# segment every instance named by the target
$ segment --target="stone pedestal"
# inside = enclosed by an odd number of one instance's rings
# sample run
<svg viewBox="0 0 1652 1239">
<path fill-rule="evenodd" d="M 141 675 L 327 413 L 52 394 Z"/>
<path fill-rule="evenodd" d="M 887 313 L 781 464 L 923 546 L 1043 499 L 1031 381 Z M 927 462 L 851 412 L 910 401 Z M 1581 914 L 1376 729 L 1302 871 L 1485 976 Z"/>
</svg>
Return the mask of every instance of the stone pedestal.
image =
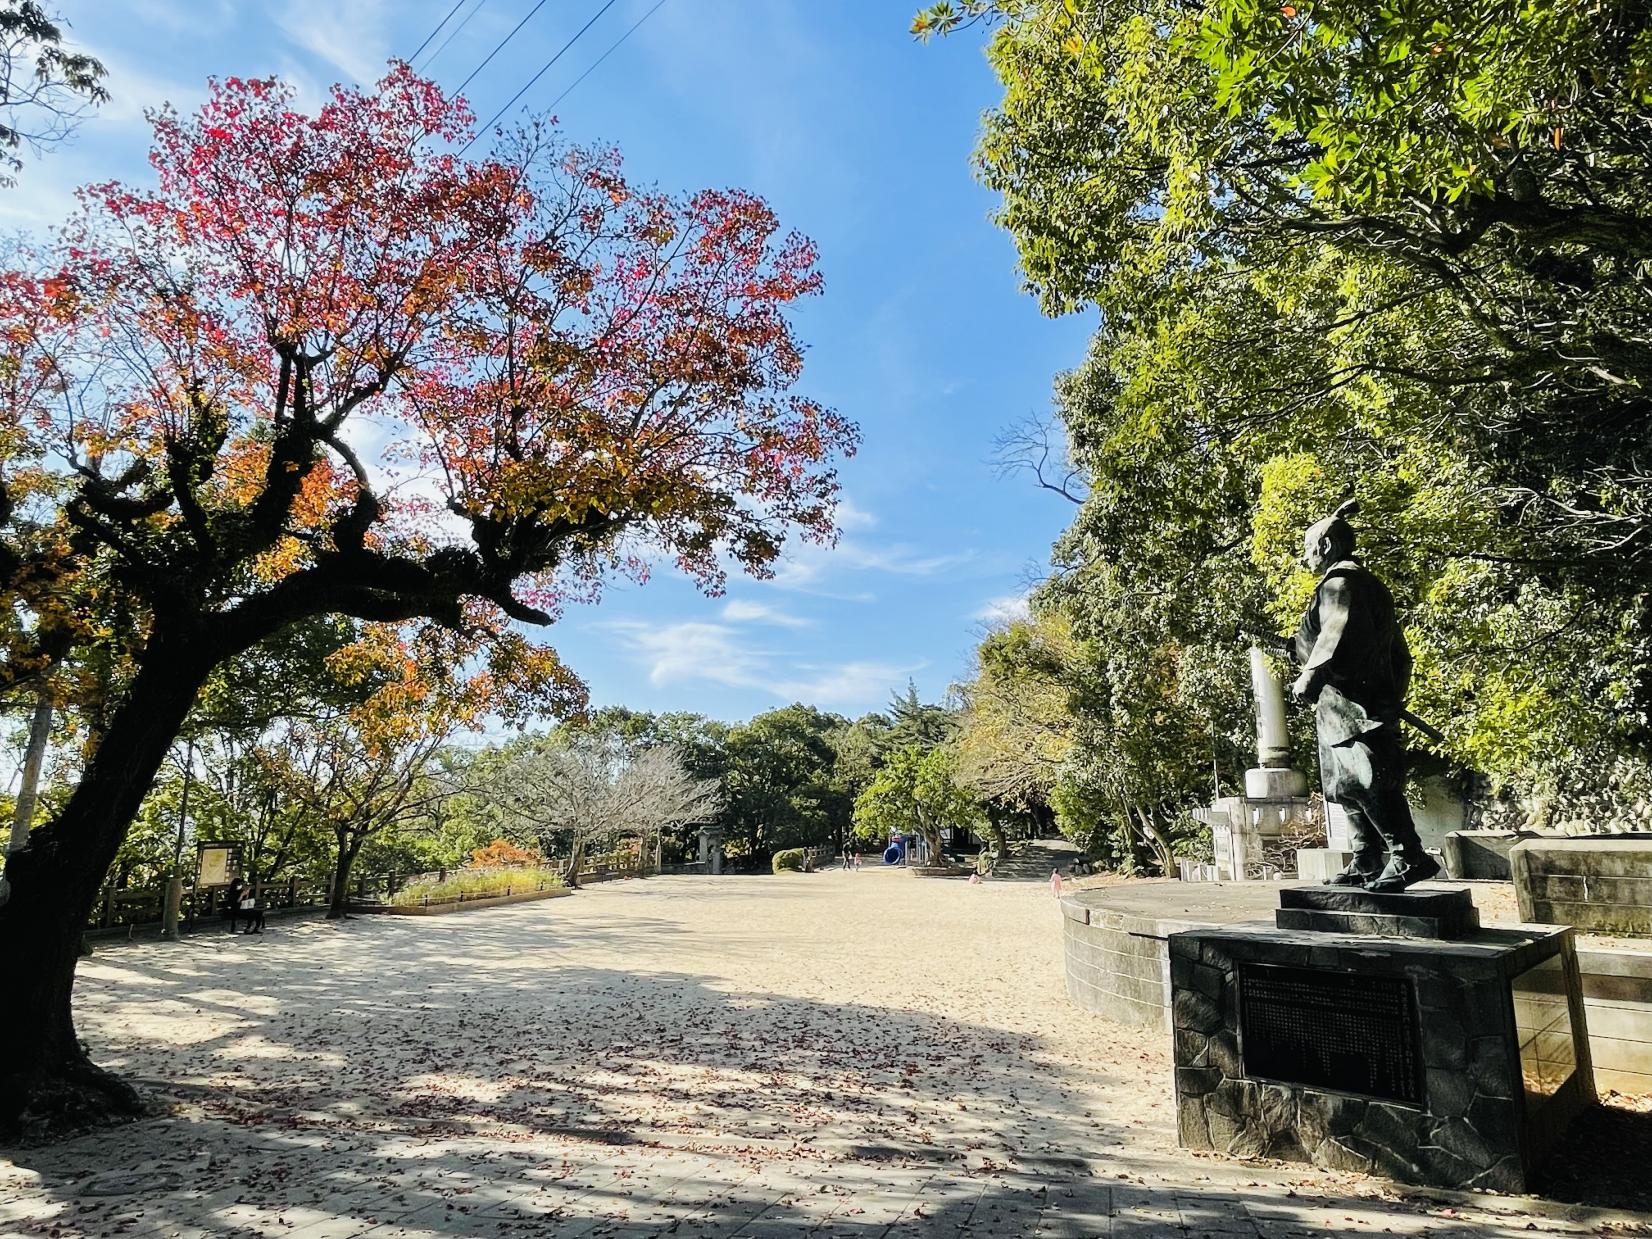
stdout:
<svg viewBox="0 0 1652 1239">
<path fill-rule="evenodd" d="M 1283 767 L 1259 767 L 1245 771 L 1245 798 L 1252 802 L 1280 802 L 1293 804 L 1305 800 L 1308 794 L 1308 780 L 1303 772 Z"/>
<path fill-rule="evenodd" d="M 1291 768 L 1283 691 L 1271 661 L 1262 649 L 1253 645 L 1250 656 L 1257 729 L 1256 750 L 1257 766 L 1245 772 L 1243 796 L 1219 798 L 1206 809 L 1196 810 L 1194 815 L 1211 826 L 1215 877 L 1217 881 L 1244 881 L 1277 874 L 1264 869 L 1269 844 L 1279 838 L 1287 825 L 1302 818 L 1308 810 L 1308 780 L 1306 774 Z"/>
<path fill-rule="evenodd" d="M 1304 816 L 1308 809 L 1305 775 L 1290 769 L 1258 768 L 1246 772 L 1246 796 L 1224 797 L 1195 815 L 1210 825 L 1217 881 L 1249 881 L 1258 875 L 1269 845 L 1276 842 L 1289 824 Z"/>
<path fill-rule="evenodd" d="M 1287 888 L 1290 905 L 1277 909 L 1323 925 L 1362 915 L 1436 921 L 1463 933 L 1457 938 L 1380 937 L 1343 931 L 1263 927 L 1195 928 L 1169 936 L 1178 1135 L 1183 1146 L 1242 1156 L 1268 1156 L 1439 1186 L 1521 1192 L 1550 1146 L 1596 1096 L 1571 929 L 1529 925 L 1476 930 L 1462 915 L 1457 892 L 1388 897 L 1424 901 L 1407 912 L 1326 904 L 1323 889 Z"/>
<path fill-rule="evenodd" d="M 1341 804 L 1326 801 L 1323 806 L 1326 828 L 1327 846 L 1323 848 L 1296 850 L 1297 876 L 1302 881 L 1323 883 L 1332 876 L 1344 870 L 1353 861 L 1352 834 L 1346 813 Z"/>
</svg>

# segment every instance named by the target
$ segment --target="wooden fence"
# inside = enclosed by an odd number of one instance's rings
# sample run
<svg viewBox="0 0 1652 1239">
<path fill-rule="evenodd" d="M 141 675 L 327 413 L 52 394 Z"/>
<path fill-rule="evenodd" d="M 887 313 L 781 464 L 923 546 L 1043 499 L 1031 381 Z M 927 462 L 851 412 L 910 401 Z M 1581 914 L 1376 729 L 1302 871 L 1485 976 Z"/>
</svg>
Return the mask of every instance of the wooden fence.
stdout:
<svg viewBox="0 0 1652 1239">
<path fill-rule="evenodd" d="M 150 887 L 127 889 L 105 888 L 87 920 L 86 932 L 96 934 L 127 932 L 142 926 L 158 925 L 162 920 L 165 892 L 165 884 Z M 254 888 L 261 905 L 269 912 L 325 906 L 328 901 L 326 885 L 313 883 L 304 878 L 292 877 L 280 881 L 255 883 Z M 223 917 L 227 887 L 199 888 L 185 887 L 180 907 L 180 921 L 187 928 Z"/>
<path fill-rule="evenodd" d="M 129 933 L 138 928 L 160 925 L 166 888 L 163 884 L 149 887 L 104 890 L 87 921 L 86 932 L 96 935 Z M 275 882 L 254 882 L 255 894 L 266 911 L 285 911 L 321 908 L 329 905 L 329 882 L 294 876 Z M 444 880 L 450 871 L 444 869 L 411 873 L 380 873 L 360 875 L 351 881 L 350 899 L 351 905 L 374 905 L 388 902 L 397 891 L 414 880 Z M 227 887 L 197 888 L 185 887 L 179 917 L 185 929 L 223 919 Z M 644 876 L 655 871 L 635 858 L 597 857 L 583 860 L 577 879 L 580 884 Z M 705 872 L 708 866 L 696 864 L 665 867 L 672 872 Z M 556 865 L 567 881 L 566 861 Z"/>
</svg>

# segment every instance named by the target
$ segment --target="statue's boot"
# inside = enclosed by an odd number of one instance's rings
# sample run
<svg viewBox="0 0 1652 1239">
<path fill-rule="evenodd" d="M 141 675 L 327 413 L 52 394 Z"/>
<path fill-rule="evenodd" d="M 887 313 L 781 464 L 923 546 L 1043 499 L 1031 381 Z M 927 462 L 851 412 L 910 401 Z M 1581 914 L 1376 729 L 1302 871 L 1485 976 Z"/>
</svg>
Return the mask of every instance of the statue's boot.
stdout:
<svg viewBox="0 0 1652 1239">
<path fill-rule="evenodd" d="M 1402 856 L 1395 856 L 1390 859 L 1380 874 L 1366 883 L 1365 889 L 1374 893 L 1393 893 L 1402 891 L 1415 884 L 1436 877 L 1441 871 L 1439 864 L 1426 853 L 1420 853 L 1408 859 Z"/>
<path fill-rule="evenodd" d="M 1324 885 L 1363 887 L 1378 878 L 1382 871 L 1380 867 L 1366 867 L 1356 860 L 1339 872 L 1324 880 Z"/>
</svg>

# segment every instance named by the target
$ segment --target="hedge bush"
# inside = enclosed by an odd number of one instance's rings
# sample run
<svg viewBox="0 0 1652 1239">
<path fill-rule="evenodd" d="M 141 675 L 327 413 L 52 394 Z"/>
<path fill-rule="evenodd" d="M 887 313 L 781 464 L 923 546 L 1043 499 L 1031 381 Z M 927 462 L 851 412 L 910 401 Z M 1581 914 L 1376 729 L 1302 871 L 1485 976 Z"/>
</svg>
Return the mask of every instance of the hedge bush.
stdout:
<svg viewBox="0 0 1652 1239">
<path fill-rule="evenodd" d="M 445 880 L 428 879 L 410 883 L 397 891 L 390 901 L 394 906 L 411 906 L 432 903 L 486 898 L 511 894 L 520 894 L 564 885 L 556 868 L 525 866 L 512 868 L 462 870 L 449 874 Z"/>
<path fill-rule="evenodd" d="M 773 873 L 778 874 L 784 872 L 800 872 L 805 870 L 805 864 L 806 850 L 802 848 L 792 848 L 778 851 L 773 855 L 772 866 Z"/>
</svg>

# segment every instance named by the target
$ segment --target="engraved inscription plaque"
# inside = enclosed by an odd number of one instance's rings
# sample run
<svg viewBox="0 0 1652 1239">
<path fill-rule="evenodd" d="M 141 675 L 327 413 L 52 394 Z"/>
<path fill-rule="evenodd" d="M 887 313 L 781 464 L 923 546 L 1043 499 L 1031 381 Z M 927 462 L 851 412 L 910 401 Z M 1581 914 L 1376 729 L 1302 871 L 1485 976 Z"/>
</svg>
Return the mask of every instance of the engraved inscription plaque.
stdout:
<svg viewBox="0 0 1652 1239">
<path fill-rule="evenodd" d="M 1250 1077 L 1371 1096 L 1418 1106 L 1425 1102 L 1416 999 L 1410 982 L 1402 978 L 1249 963 L 1240 965 L 1240 1044 L 1245 1073 Z"/>
</svg>

